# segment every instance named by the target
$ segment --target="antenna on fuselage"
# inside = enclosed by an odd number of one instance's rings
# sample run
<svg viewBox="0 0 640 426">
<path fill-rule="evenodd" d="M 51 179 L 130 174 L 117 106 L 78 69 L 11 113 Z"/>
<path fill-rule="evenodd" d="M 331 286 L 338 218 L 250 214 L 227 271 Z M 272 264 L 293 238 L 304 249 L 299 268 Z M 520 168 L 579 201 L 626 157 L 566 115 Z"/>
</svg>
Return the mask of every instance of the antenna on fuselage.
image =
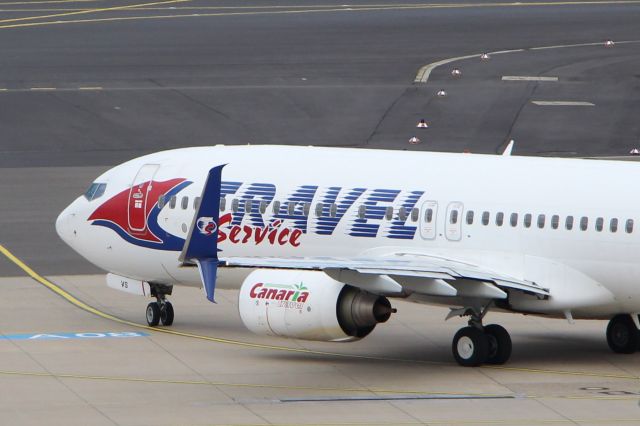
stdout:
<svg viewBox="0 0 640 426">
<path fill-rule="evenodd" d="M 515 143 L 515 139 L 511 139 L 505 148 L 501 155 L 504 156 L 511 156 L 512 154 L 513 147 Z"/>
</svg>

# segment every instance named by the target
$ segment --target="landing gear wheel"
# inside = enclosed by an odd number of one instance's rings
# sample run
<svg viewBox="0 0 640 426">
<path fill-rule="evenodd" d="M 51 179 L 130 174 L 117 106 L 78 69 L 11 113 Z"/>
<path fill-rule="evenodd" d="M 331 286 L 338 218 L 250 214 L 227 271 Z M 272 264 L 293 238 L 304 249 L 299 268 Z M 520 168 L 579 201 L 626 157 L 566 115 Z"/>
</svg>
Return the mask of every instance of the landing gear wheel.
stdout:
<svg viewBox="0 0 640 426">
<path fill-rule="evenodd" d="M 160 309 L 160 320 L 163 326 L 171 326 L 173 322 L 174 318 L 174 310 L 171 303 L 167 301 L 165 301 L 165 302 Z"/>
<path fill-rule="evenodd" d="M 469 326 L 459 330 L 454 337 L 452 347 L 454 357 L 460 366 L 477 366 L 483 363 L 487 358 L 489 354 L 489 341 L 486 335 L 478 328 Z"/>
<path fill-rule="evenodd" d="M 630 315 L 623 314 L 617 315 L 610 320 L 606 334 L 608 344 L 612 351 L 619 353 L 629 354 L 637 351 L 640 343 L 640 333 Z"/>
<path fill-rule="evenodd" d="M 512 342 L 509 334 L 505 328 L 496 324 L 491 324 L 484 327 L 484 332 L 488 339 L 489 343 L 489 353 L 485 363 L 489 364 L 504 364 L 509 360 L 512 350 Z"/>
<path fill-rule="evenodd" d="M 154 327 L 158 325 L 160 320 L 161 314 L 160 305 L 156 302 L 152 302 L 148 304 L 146 311 L 146 319 L 149 326 Z"/>
</svg>

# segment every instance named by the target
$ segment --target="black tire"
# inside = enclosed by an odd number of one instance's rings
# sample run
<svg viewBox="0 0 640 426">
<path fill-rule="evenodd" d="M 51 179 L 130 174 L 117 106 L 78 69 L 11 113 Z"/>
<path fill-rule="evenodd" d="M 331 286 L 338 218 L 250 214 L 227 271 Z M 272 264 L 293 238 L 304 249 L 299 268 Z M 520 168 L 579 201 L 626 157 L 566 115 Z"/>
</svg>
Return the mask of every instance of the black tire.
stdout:
<svg viewBox="0 0 640 426">
<path fill-rule="evenodd" d="M 163 326 L 170 326 L 173 324 L 174 318 L 174 310 L 172 305 L 170 302 L 166 301 L 161 308 L 160 315 L 160 319 Z"/>
<path fill-rule="evenodd" d="M 623 314 L 614 316 L 609 322 L 606 333 L 608 344 L 612 351 L 617 353 L 630 354 L 637 351 L 640 343 L 640 333 L 630 315 L 626 314 Z"/>
<path fill-rule="evenodd" d="M 452 347 L 453 355 L 459 365 L 467 367 L 478 366 L 482 364 L 487 359 L 489 351 L 489 344 L 487 336 L 480 330 L 474 327 L 469 326 L 459 330 L 454 337 Z"/>
<path fill-rule="evenodd" d="M 488 338 L 489 342 L 489 353 L 486 362 L 488 364 L 500 365 L 506 363 L 510 358 L 512 351 L 512 342 L 509 334 L 505 328 L 496 324 L 492 324 L 485 326 L 484 331 Z"/>
<path fill-rule="evenodd" d="M 149 326 L 154 327 L 158 325 L 160 320 L 161 313 L 160 308 L 157 302 L 152 302 L 148 304 L 146 311 L 146 319 Z"/>
</svg>

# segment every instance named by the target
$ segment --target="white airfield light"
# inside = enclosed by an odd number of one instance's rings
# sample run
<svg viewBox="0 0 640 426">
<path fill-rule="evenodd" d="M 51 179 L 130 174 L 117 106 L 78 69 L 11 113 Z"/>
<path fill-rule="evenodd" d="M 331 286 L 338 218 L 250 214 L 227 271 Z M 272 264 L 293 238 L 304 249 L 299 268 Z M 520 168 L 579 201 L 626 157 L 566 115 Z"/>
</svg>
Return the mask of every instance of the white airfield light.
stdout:
<svg viewBox="0 0 640 426">
<path fill-rule="evenodd" d="M 606 40 L 604 44 L 605 47 L 613 47 L 615 45 L 614 41 L 609 39 L 610 40 Z"/>
<path fill-rule="evenodd" d="M 441 89 L 441 90 L 438 91 L 437 94 L 438 97 L 445 97 L 447 96 L 447 92 L 446 91 Z"/>
<path fill-rule="evenodd" d="M 631 155 L 640 155 L 640 150 L 638 148 L 634 148 L 628 153 Z"/>
<path fill-rule="evenodd" d="M 414 136 L 409 139 L 409 143 L 415 145 L 415 144 L 419 144 L 421 142 L 420 139 L 415 136 Z"/>
<path fill-rule="evenodd" d="M 422 119 L 417 123 L 416 127 L 419 128 L 427 128 L 429 127 L 427 122 L 423 119 Z"/>
<path fill-rule="evenodd" d="M 480 55 L 480 59 L 484 61 L 489 60 L 490 58 L 489 54 L 485 53 L 483 53 Z"/>
<path fill-rule="evenodd" d="M 454 68 L 451 72 L 451 74 L 454 78 L 458 78 L 462 76 L 462 73 L 460 69 L 456 68 Z"/>
</svg>

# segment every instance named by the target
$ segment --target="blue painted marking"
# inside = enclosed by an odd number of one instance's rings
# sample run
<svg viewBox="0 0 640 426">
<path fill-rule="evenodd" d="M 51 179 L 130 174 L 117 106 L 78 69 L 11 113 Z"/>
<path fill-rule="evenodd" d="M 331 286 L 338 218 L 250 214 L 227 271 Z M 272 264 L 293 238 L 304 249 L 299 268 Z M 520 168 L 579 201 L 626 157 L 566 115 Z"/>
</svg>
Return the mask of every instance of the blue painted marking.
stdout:
<svg viewBox="0 0 640 426">
<path fill-rule="evenodd" d="M 132 338 L 149 336 L 149 333 L 141 332 L 81 332 L 79 333 L 51 333 L 29 334 L 0 335 L 0 340 L 57 340 L 80 339 L 86 339 L 88 340 L 93 339 L 116 338 Z"/>
</svg>

